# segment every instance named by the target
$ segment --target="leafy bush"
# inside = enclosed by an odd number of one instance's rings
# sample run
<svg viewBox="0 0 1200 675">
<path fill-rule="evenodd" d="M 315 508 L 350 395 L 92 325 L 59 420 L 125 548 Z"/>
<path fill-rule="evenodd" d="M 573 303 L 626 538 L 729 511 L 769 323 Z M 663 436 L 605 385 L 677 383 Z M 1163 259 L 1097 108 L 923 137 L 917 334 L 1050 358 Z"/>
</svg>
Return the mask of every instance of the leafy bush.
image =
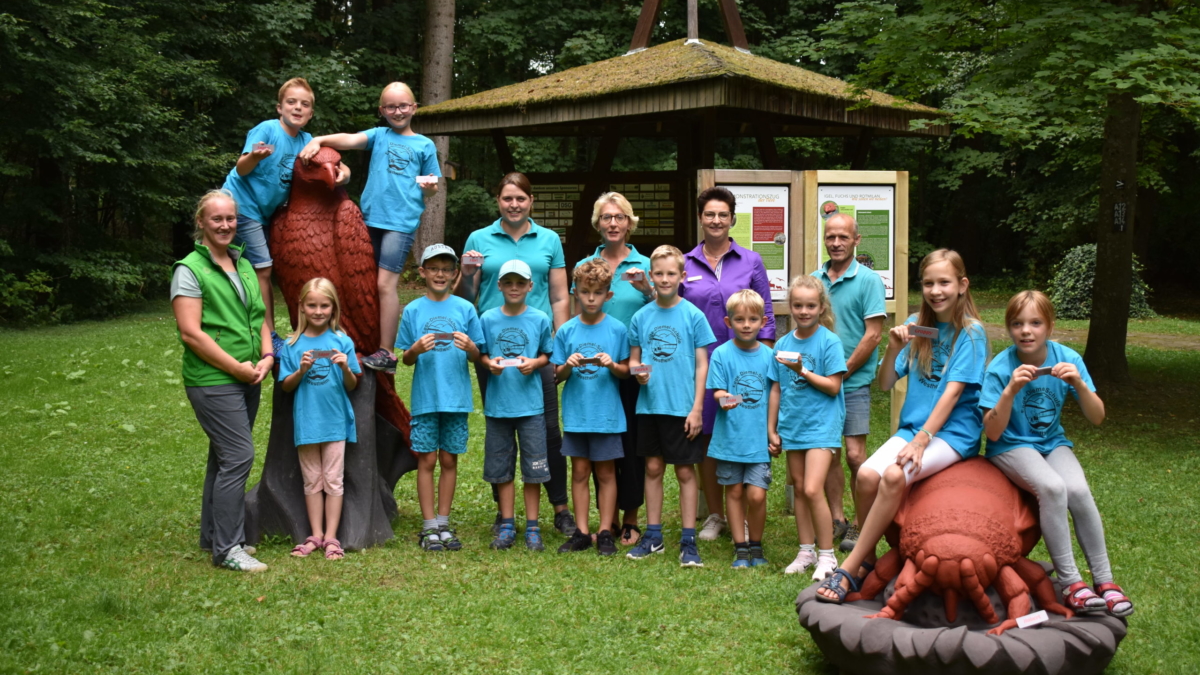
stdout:
<svg viewBox="0 0 1200 675">
<path fill-rule="evenodd" d="M 1066 319 L 1090 319 L 1092 304 L 1092 293 L 1096 262 L 1096 244 L 1084 244 L 1070 250 L 1056 268 L 1054 276 L 1049 288 L 1049 297 L 1055 306 L 1058 317 Z M 1157 316 L 1148 304 L 1149 287 L 1141 277 L 1142 266 L 1135 257 L 1133 263 L 1133 285 L 1130 303 L 1130 318 L 1141 319 L 1152 318 Z"/>
</svg>

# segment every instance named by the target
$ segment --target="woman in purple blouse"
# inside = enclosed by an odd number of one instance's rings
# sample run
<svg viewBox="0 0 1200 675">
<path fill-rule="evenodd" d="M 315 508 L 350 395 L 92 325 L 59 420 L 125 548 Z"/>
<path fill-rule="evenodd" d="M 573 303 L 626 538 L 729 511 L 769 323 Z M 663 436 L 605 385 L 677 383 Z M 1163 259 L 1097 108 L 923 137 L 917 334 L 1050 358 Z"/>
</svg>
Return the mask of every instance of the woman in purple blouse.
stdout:
<svg viewBox="0 0 1200 675">
<path fill-rule="evenodd" d="M 703 242 L 685 255 L 685 278 L 679 293 L 704 313 L 718 341 L 709 346 L 709 353 L 732 337 L 732 331 L 725 324 L 725 304 L 729 297 L 739 290 L 752 289 L 765 299 L 765 322 L 758 338 L 765 344 L 773 346 L 775 339 L 775 322 L 767 273 L 760 255 L 739 245 L 730 237 L 729 230 L 734 223 L 736 202 L 734 195 L 725 187 L 711 187 L 701 192 L 697 200 L 698 216 L 703 234 Z M 717 482 L 715 459 L 705 459 L 702 469 L 703 489 L 709 515 L 699 533 L 700 539 L 713 540 L 717 538 L 725 525 L 722 491 Z M 710 441 L 717 409 L 710 390 L 704 401 L 702 437 L 706 445 Z"/>
</svg>

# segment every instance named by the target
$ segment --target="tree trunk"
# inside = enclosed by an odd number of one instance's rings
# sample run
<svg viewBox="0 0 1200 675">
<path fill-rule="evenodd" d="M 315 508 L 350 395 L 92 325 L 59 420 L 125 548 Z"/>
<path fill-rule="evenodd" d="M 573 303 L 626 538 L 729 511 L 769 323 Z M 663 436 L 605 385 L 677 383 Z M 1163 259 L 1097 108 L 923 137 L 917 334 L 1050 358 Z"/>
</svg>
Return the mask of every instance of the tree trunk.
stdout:
<svg viewBox="0 0 1200 675">
<path fill-rule="evenodd" d="M 455 0 L 427 0 L 427 8 L 421 93 L 424 105 L 432 105 L 450 98 L 452 90 L 455 11 Z M 442 179 L 437 194 L 427 200 L 421 226 L 417 232 L 413 251 L 415 259 L 419 259 L 420 254 L 427 245 L 444 242 L 448 181 Z M 449 140 L 448 136 L 433 136 L 440 167 L 448 160 Z"/>
<path fill-rule="evenodd" d="M 1132 248 L 1137 196 L 1136 170 L 1141 117 L 1141 107 L 1131 93 L 1109 95 L 1102 153 L 1096 264 L 1092 298 L 1092 312 L 1085 358 L 1090 373 L 1099 386 L 1125 383 L 1130 379 L 1125 350 L 1132 285 Z"/>
</svg>

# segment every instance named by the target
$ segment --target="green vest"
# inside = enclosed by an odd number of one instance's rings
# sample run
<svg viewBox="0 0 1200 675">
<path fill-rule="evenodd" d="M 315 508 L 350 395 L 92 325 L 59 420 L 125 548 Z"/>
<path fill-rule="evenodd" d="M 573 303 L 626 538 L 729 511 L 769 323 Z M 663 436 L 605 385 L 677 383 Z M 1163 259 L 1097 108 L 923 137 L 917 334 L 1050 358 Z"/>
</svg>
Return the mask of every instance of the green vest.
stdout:
<svg viewBox="0 0 1200 675">
<path fill-rule="evenodd" d="M 207 246 L 197 243 L 193 252 L 174 264 L 187 266 L 196 277 L 202 294 L 201 329 L 207 334 L 227 353 L 239 362 L 257 363 L 261 356 L 261 331 L 264 320 L 265 310 L 255 271 L 250 263 L 242 257 L 242 247 L 231 245 L 229 251 L 241 280 L 248 302 L 243 304 L 232 281 L 221 267 L 213 262 Z M 237 378 L 203 360 L 184 344 L 182 375 L 185 386 L 213 386 L 240 382 Z"/>
</svg>

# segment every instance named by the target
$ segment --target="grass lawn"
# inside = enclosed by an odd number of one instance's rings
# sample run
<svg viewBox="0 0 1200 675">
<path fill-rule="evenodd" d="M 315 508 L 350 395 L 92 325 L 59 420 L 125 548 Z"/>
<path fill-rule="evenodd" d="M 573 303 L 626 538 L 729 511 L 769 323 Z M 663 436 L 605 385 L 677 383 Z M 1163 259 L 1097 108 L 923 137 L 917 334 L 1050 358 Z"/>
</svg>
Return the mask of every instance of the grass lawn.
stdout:
<svg viewBox="0 0 1200 675">
<path fill-rule="evenodd" d="M 783 514 L 783 462 L 777 459 L 766 544 L 771 566 L 764 570 L 732 571 L 732 542 L 700 543 L 707 568 L 682 571 L 676 562 L 677 514 L 668 508 L 668 554 L 643 562 L 552 553 L 564 538 L 548 533 L 546 554 L 488 551 L 493 510 L 482 471 L 482 416 L 472 415 L 470 451 L 462 461 L 454 517 L 466 549 L 456 554 L 423 554 L 414 543 L 420 524 L 412 473 L 399 483 L 395 541 L 336 562 L 289 558 L 290 541 L 266 542 L 258 554 L 272 569 L 250 576 L 214 570 L 196 544 L 206 445 L 179 380 L 181 350 L 166 303 L 117 320 L 0 334 L 5 348 L 0 356 L 0 507 L 13 536 L 0 550 L 0 672 L 290 672 L 715 672 L 833 672 L 797 621 L 792 601 L 808 581 L 781 574 L 796 552 L 794 522 Z M 1066 419 L 1105 520 L 1116 576 L 1138 605 L 1128 634 L 1109 670 L 1116 673 L 1190 672 L 1200 660 L 1200 632 L 1190 611 L 1200 600 L 1200 580 L 1188 571 L 1200 546 L 1197 512 L 1200 489 L 1200 353 L 1129 348 L 1137 384 L 1108 400 L 1109 418 L 1101 430 L 1089 429 L 1073 406 Z M 267 389 L 255 434 L 259 457 L 250 483 L 257 481 L 266 445 L 271 398 Z M 887 397 L 876 393 L 871 448 L 886 438 Z M 669 479 L 668 506 L 677 502 Z M 1040 545 L 1033 558 L 1048 559 Z M 405 370 L 398 388 L 408 391 Z"/>
</svg>

